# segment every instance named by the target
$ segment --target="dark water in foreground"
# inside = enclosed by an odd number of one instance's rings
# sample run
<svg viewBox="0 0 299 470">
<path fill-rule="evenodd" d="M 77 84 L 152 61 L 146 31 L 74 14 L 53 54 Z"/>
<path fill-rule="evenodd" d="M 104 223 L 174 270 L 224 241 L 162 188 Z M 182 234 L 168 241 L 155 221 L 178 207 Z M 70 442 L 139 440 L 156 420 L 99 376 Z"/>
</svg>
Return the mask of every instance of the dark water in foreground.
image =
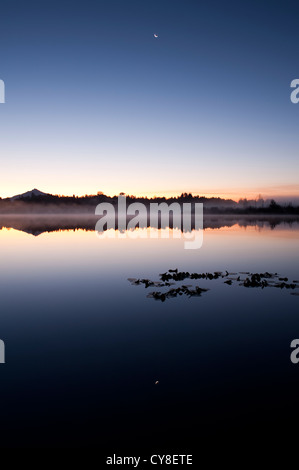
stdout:
<svg viewBox="0 0 299 470">
<path fill-rule="evenodd" d="M 140 455 L 140 451 L 158 453 L 160 449 L 170 452 L 189 452 L 199 457 L 207 445 L 219 446 L 224 444 L 228 451 L 239 441 L 254 447 L 263 443 L 263 436 L 270 434 L 277 438 L 291 431 L 291 425 L 296 423 L 299 377 L 299 366 L 290 362 L 290 342 L 299 336 L 299 297 L 279 289 L 249 289 L 216 281 L 199 280 L 194 284 L 211 288 L 200 297 L 168 299 L 165 303 L 145 297 L 152 290 L 130 285 L 127 277 L 159 279 L 159 274 L 170 268 L 200 272 L 227 271 L 276 272 L 293 280 L 299 280 L 299 223 L 279 225 L 275 228 L 237 225 L 205 230 L 203 247 L 199 250 L 184 250 L 181 239 L 146 238 L 98 239 L 94 233 L 81 230 L 44 233 L 36 237 L 22 231 L 2 229 L 0 233 L 1 267 L 0 288 L 1 296 L 0 337 L 6 344 L 6 365 L 0 365 L 0 393 L 1 447 L 98 448 L 100 456 L 123 451 L 123 455 Z"/>
</svg>

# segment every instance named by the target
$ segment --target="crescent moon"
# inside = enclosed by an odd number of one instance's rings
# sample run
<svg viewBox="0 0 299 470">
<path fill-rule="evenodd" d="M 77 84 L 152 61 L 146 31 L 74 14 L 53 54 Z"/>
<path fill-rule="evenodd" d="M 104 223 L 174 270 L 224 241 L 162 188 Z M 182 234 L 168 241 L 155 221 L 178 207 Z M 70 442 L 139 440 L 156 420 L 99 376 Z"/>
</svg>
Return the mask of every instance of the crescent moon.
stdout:
<svg viewBox="0 0 299 470">
<path fill-rule="evenodd" d="M 158 34 L 154 33 L 153 37 L 154 35 L 154 38 L 158 38 Z"/>
</svg>

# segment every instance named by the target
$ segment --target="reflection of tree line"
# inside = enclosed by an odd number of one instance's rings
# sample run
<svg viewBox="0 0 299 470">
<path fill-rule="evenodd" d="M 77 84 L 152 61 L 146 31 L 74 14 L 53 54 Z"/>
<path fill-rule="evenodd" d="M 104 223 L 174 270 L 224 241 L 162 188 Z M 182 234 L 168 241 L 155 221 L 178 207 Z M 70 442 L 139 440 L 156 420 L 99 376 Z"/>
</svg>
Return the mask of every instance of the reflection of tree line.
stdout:
<svg viewBox="0 0 299 470">
<path fill-rule="evenodd" d="M 99 216 L 79 215 L 81 216 L 71 215 L 39 215 L 35 214 L 30 216 L 18 215 L 0 215 L 0 229 L 5 228 L 11 228 L 29 233 L 35 236 L 45 232 L 76 230 L 94 231 L 96 222 L 99 220 Z M 209 215 L 204 215 L 204 229 L 219 229 L 223 227 L 231 227 L 235 225 L 239 227 L 245 228 L 250 226 L 255 227 L 259 230 L 270 227 L 272 230 L 279 226 L 291 227 L 295 224 L 299 224 L 299 217 L 287 216 L 269 216 L 265 215 L 256 216 L 242 215 L 244 216 L 226 215 L 217 216 Z M 171 216 L 169 224 L 159 222 L 157 229 L 165 229 L 172 228 L 181 230 L 181 227 L 173 226 Z M 144 228 L 151 228 L 149 217 L 147 223 Z M 194 219 L 190 225 L 194 230 Z M 127 224 L 132 217 L 127 217 Z M 118 228 L 116 220 L 116 229 Z M 107 229 L 104 225 L 104 231 Z"/>
</svg>

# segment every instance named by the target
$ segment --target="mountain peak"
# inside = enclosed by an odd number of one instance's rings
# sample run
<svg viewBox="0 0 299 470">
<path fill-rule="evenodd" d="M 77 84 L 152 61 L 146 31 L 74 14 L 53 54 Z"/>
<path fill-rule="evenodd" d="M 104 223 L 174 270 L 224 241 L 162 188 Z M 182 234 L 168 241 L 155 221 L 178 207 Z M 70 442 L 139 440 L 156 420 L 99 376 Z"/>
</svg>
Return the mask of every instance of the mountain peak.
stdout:
<svg viewBox="0 0 299 470">
<path fill-rule="evenodd" d="M 35 188 L 30 191 L 17 195 L 14 196 L 9 199 L 14 200 L 27 198 L 44 196 L 48 196 L 49 194 L 41 191 L 36 188 Z"/>
</svg>

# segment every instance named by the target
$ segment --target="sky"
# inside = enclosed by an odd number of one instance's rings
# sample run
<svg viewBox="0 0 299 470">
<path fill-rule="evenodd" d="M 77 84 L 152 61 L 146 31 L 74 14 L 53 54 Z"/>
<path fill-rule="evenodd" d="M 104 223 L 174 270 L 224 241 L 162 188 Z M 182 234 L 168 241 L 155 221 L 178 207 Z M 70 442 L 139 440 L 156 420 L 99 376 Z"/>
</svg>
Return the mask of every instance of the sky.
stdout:
<svg viewBox="0 0 299 470">
<path fill-rule="evenodd" d="M 0 77 L 5 83 L 5 104 L 0 104 L 0 197 L 7 197 L 35 188 L 54 194 L 91 194 L 100 191 L 110 195 L 122 192 L 138 195 L 175 195 L 184 192 L 237 199 L 241 197 L 299 197 L 299 104 L 293 104 L 290 99 L 292 79 L 299 78 L 298 54 L 299 44 L 299 3 L 294 1 L 256 1 L 134 0 L 36 1 L 2 0 L 0 4 Z"/>
</svg>

